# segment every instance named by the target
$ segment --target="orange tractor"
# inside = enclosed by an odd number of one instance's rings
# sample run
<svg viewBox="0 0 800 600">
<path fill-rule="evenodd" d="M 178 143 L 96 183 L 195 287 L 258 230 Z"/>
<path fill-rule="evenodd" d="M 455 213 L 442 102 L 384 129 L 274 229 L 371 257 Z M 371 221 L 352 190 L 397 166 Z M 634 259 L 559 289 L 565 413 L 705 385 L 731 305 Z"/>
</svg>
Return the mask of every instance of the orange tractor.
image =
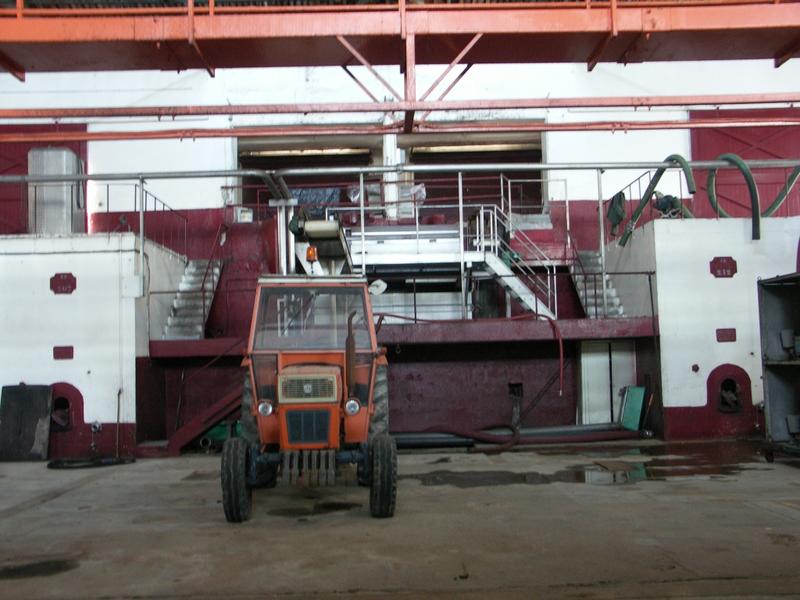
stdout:
<svg viewBox="0 0 800 600">
<path fill-rule="evenodd" d="M 393 517 L 396 494 L 397 449 L 388 431 L 387 364 L 384 351 L 378 347 L 367 283 L 363 278 L 351 276 L 328 277 L 292 275 L 261 277 L 258 284 L 245 363 L 248 367 L 242 398 L 241 436 L 227 439 L 223 447 L 221 473 L 224 513 L 229 522 L 242 522 L 251 516 L 252 488 L 299 483 L 311 486 L 334 484 L 346 465 L 355 465 L 359 484 L 370 487 L 370 512 L 374 518 Z"/>
</svg>

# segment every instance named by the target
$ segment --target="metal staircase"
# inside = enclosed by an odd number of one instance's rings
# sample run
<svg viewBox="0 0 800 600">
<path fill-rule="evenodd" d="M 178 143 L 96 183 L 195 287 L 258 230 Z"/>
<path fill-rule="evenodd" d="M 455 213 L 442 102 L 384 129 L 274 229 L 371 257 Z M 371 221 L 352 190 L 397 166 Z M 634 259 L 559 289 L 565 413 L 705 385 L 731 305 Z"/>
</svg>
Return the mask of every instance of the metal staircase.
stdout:
<svg viewBox="0 0 800 600">
<path fill-rule="evenodd" d="M 523 272 L 516 273 L 500 258 L 492 253 L 486 252 L 484 256 L 485 267 L 496 279 L 501 286 L 515 299 L 521 303 L 528 311 L 554 319 L 556 314 L 532 291 L 543 286 L 537 274 L 535 273 L 527 266 Z"/>
<path fill-rule="evenodd" d="M 222 264 L 220 260 L 191 260 L 187 264 L 177 292 L 173 300 L 169 316 L 163 332 L 163 339 L 200 339 L 204 338 L 205 323 L 209 313 L 220 277 Z"/>
<path fill-rule="evenodd" d="M 346 239 L 353 258 L 354 270 L 361 271 L 361 267 L 417 267 L 425 265 L 449 266 L 453 268 L 463 262 L 478 268 L 498 281 L 501 286 L 526 309 L 544 317 L 555 318 L 557 304 L 555 263 L 522 231 L 512 229 L 508 216 L 496 205 L 471 206 L 475 210 L 470 219 L 461 226 L 457 224 L 430 226 L 423 225 L 377 226 L 361 232 L 353 229 L 346 231 Z M 454 208 L 447 205 L 436 205 L 440 209 Z M 513 235 L 514 249 L 510 244 Z"/>
<path fill-rule="evenodd" d="M 603 286 L 602 263 L 599 251 L 577 251 L 576 259 L 570 266 L 570 272 L 581 302 L 587 317 L 594 318 L 625 317 L 624 308 L 614 286 L 612 279 L 606 272 L 604 277 L 606 286 Z M 605 304 L 603 301 L 605 289 Z"/>
</svg>

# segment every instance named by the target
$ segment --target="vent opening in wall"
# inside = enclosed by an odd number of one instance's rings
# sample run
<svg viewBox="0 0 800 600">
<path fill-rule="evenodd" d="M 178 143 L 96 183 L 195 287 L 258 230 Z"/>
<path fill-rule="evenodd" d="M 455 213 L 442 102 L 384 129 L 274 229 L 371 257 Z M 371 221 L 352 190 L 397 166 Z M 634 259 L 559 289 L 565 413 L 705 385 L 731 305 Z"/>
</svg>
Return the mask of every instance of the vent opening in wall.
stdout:
<svg viewBox="0 0 800 600">
<path fill-rule="evenodd" d="M 742 402 L 740 396 L 741 388 L 737 382 L 731 378 L 725 378 L 720 385 L 719 401 L 718 408 L 720 412 L 727 413 L 738 413 L 742 411 Z"/>
<path fill-rule="evenodd" d="M 51 432 L 61 432 L 70 431 L 72 427 L 72 422 L 70 408 L 70 403 L 68 399 L 62 396 L 54 397 L 51 415 Z"/>
</svg>

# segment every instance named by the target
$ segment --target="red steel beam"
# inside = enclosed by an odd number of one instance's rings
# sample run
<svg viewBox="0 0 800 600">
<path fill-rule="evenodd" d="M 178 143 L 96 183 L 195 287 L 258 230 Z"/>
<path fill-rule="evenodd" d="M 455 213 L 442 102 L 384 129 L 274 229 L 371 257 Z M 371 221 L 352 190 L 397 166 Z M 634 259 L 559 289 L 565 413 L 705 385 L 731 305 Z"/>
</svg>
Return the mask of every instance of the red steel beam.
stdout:
<svg viewBox="0 0 800 600">
<path fill-rule="evenodd" d="M 751 2 L 729 1 L 683 3 L 674 1 L 666 2 L 513 3 L 505 4 L 407 5 L 402 19 L 397 5 L 301 7 L 215 7 L 213 16 L 207 7 L 193 8 L 193 34 L 215 67 L 341 65 L 341 57 L 331 50 L 339 36 L 357 40 L 367 62 L 374 64 L 399 64 L 401 34 L 416 35 L 421 54 L 417 58 L 418 64 L 446 63 L 452 58 L 447 46 L 480 33 L 490 36 L 470 60 L 474 63 L 560 61 L 584 60 L 604 34 L 617 32 L 612 55 L 618 57 L 634 37 L 646 34 L 633 60 L 667 60 L 713 58 L 774 58 L 777 48 L 789 44 L 800 29 L 800 11 L 796 2 Z M 23 9 L 21 18 L 12 8 L 0 12 L 0 50 L 26 70 L 96 70 L 104 68 L 171 68 L 175 65 L 155 45 L 187 41 L 188 8 L 165 9 L 67 9 Z M 253 52 L 270 41 L 285 51 Z M 196 56 L 191 66 L 204 67 Z M 518 36 L 515 40 L 503 39 L 509 35 Z M 107 46 L 103 51 L 92 42 Z M 218 57 L 228 60 L 222 66 Z"/>
<path fill-rule="evenodd" d="M 371 124 L 318 126 L 307 125 L 291 126 L 158 130 L 140 131 L 64 131 L 0 133 L 0 143 L 53 143 L 69 141 L 106 141 L 160 139 L 178 139 L 270 137 L 296 135 L 361 135 L 399 133 L 403 132 L 403 123 L 391 126 L 384 126 Z M 668 121 L 605 121 L 562 123 L 547 123 L 538 121 L 496 122 L 458 122 L 433 124 L 425 122 L 416 122 L 415 131 L 440 133 L 586 131 L 604 132 L 687 129 L 800 126 L 800 118 L 712 119 L 700 119 Z"/>
<path fill-rule="evenodd" d="M 142 117 L 170 117 L 193 116 L 290 114 L 317 113 L 373 113 L 413 111 L 503 110 L 574 108 L 630 108 L 675 107 L 763 104 L 789 104 L 800 103 L 800 92 L 787 93 L 742 94 L 732 95 L 629 96 L 584 98 L 556 98 L 489 100 L 421 101 L 334 103 L 218 105 L 130 107 L 62 108 L 26 108 L 0 109 L 0 119 L 46 119 Z"/>
<path fill-rule="evenodd" d="M 5 70 L 17 79 L 23 82 L 25 81 L 25 72 L 22 66 L 21 66 L 12 59 L 0 51 L 0 69 Z"/>
<path fill-rule="evenodd" d="M 483 35 L 482 33 L 477 33 L 473 37 L 464 47 L 423 94 L 420 98 L 421 101 L 425 101 L 441 82 L 452 70 L 456 65 L 460 63 L 473 47 L 476 45 Z"/>
</svg>

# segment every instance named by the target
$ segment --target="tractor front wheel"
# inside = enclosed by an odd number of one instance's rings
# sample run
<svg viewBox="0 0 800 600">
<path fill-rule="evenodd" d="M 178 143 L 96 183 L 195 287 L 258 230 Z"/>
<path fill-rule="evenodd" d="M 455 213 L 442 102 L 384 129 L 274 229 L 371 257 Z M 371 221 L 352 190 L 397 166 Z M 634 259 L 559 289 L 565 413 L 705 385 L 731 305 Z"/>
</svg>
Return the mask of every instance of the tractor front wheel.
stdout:
<svg viewBox="0 0 800 600">
<path fill-rule="evenodd" d="M 371 441 L 369 447 L 371 466 L 370 491 L 370 511 L 372 516 L 376 518 L 388 518 L 393 516 L 396 502 L 397 472 L 397 450 L 395 442 L 388 433 L 382 433 L 375 436 Z"/>
<path fill-rule="evenodd" d="M 249 446 L 243 438 L 229 438 L 224 442 L 221 463 L 221 481 L 223 497 L 223 505 L 225 516 L 228 522 L 236 523 L 245 521 L 250 518 L 252 505 L 252 491 L 248 483 L 248 458 Z"/>
</svg>

